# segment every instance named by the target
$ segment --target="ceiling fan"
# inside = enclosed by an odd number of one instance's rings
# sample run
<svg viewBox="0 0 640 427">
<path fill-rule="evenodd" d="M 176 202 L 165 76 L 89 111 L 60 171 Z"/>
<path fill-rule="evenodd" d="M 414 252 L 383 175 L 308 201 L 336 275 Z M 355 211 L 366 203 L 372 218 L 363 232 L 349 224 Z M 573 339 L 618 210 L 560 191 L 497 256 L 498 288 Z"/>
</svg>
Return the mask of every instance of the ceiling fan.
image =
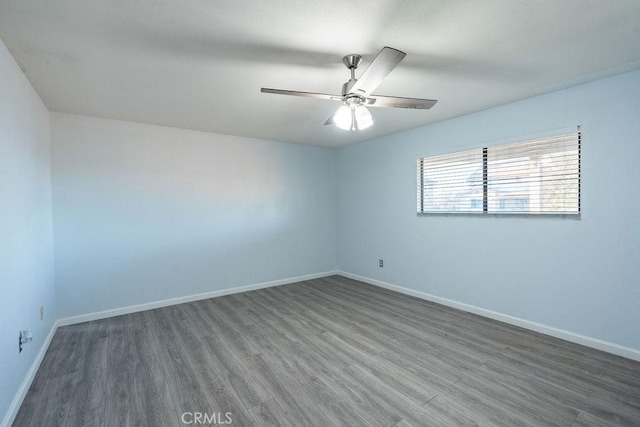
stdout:
<svg viewBox="0 0 640 427">
<path fill-rule="evenodd" d="M 376 107 L 422 109 L 430 109 L 438 100 L 372 95 L 371 92 L 377 88 L 383 80 L 405 57 L 406 53 L 390 47 L 384 47 L 368 67 L 362 74 L 359 79 L 355 79 L 355 71 L 361 62 L 363 57 L 354 53 L 344 57 L 343 62 L 351 73 L 351 78 L 342 86 L 342 95 L 337 95 L 267 88 L 261 88 L 261 93 L 268 93 L 339 101 L 343 104 L 330 116 L 325 125 L 335 124 L 339 128 L 352 131 L 365 129 L 373 124 L 373 118 L 366 107 Z"/>
</svg>

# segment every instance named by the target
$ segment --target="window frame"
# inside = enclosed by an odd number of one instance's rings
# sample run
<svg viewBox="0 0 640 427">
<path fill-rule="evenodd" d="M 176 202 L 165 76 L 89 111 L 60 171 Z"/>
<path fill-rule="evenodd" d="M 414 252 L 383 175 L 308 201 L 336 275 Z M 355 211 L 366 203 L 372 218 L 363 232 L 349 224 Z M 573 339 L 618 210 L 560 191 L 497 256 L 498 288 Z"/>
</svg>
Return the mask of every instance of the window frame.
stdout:
<svg viewBox="0 0 640 427">
<path fill-rule="evenodd" d="M 579 126 L 577 131 L 558 133 L 550 137 L 534 138 L 503 144 L 489 145 L 471 150 L 459 151 L 440 155 L 421 157 L 417 159 L 417 214 L 426 216 L 435 215 L 506 216 L 534 216 L 539 217 L 554 216 L 580 218 L 582 211 L 582 132 Z M 569 153 L 569 160 L 564 160 L 560 166 L 571 174 L 566 178 L 553 178 L 553 174 L 542 174 L 524 179 L 528 184 L 544 182 L 546 178 L 565 186 L 578 185 L 574 189 L 575 198 L 567 202 L 566 210 L 553 210 L 547 206 L 547 210 L 531 210 L 530 200 L 531 194 L 527 188 L 526 197 L 513 198 L 511 206 L 523 205 L 528 207 L 524 211 L 517 208 L 506 211 L 502 211 L 491 206 L 507 204 L 506 199 L 502 200 L 493 198 L 489 194 L 491 185 L 495 188 L 499 179 L 489 177 L 491 173 L 500 169 L 495 159 L 495 155 L 503 155 L 500 150 L 515 149 L 517 155 L 519 146 L 523 152 L 532 145 L 541 150 L 544 154 L 555 153 Z M 469 208 L 461 204 L 451 209 L 438 210 L 429 208 L 426 203 L 427 197 L 425 193 L 426 185 L 425 171 L 428 170 L 428 162 L 449 158 L 450 162 L 455 165 L 459 158 L 466 158 L 473 159 L 473 155 L 482 154 L 482 210 L 473 210 L 480 198 L 469 198 Z M 561 151 L 562 145 L 576 144 L 576 149 Z M 467 179 L 469 189 L 478 185 L 478 181 L 471 181 Z M 553 190 L 538 193 L 540 197 L 551 194 Z M 489 159 L 495 151 L 494 160 Z M 448 185 L 455 187 L 456 183 Z M 516 155 L 511 159 L 518 159 Z M 451 197 L 456 195 L 450 192 Z M 490 167 L 493 161 L 494 167 Z M 443 185 L 446 190 L 447 184 Z"/>
</svg>

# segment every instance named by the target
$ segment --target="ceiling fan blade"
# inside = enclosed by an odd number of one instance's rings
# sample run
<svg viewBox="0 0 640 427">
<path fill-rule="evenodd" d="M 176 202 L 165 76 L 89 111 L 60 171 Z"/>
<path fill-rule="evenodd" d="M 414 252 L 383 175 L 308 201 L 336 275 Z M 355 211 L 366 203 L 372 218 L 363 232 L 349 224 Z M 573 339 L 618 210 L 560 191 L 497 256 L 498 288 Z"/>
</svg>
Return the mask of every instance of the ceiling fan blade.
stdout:
<svg viewBox="0 0 640 427">
<path fill-rule="evenodd" d="M 366 96 L 376 89 L 387 75 L 397 66 L 399 62 L 403 60 L 407 53 L 388 47 L 384 47 L 352 87 L 351 92 Z"/>
<path fill-rule="evenodd" d="M 336 114 L 338 110 L 336 110 L 327 120 L 324 124 L 325 125 L 333 125 L 335 124 L 334 119 Z"/>
<path fill-rule="evenodd" d="M 409 98 L 404 97 L 382 96 L 377 95 L 367 98 L 366 106 L 377 107 L 396 108 L 419 109 L 429 109 L 436 104 L 437 100 Z"/>
<path fill-rule="evenodd" d="M 274 94 L 295 96 L 331 100 L 342 100 L 342 96 L 328 94 L 307 92 L 286 90 L 267 88 L 261 88 L 261 93 L 269 93 Z"/>
</svg>

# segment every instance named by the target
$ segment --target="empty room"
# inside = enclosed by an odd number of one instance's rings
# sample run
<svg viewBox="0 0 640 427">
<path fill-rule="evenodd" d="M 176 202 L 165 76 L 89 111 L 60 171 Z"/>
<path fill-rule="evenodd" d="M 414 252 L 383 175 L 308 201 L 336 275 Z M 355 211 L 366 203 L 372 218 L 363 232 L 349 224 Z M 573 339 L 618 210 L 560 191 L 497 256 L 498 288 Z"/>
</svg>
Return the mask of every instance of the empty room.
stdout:
<svg viewBox="0 0 640 427">
<path fill-rule="evenodd" d="M 640 166 L 640 2 L 635 0 L 356 0 L 352 1 L 238 0 L 0 0 L 0 426 L 451 426 L 640 426 Z"/>
</svg>

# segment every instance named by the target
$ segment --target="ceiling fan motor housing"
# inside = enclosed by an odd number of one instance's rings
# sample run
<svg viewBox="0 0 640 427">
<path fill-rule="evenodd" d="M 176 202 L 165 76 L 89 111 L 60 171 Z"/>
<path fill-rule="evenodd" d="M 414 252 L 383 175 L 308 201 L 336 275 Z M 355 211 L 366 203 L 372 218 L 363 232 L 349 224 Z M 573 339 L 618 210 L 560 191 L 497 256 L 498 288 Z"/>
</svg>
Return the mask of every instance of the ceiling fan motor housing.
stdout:
<svg viewBox="0 0 640 427">
<path fill-rule="evenodd" d="M 363 96 L 355 95 L 351 94 L 353 95 L 348 95 L 343 98 L 343 103 L 348 106 L 352 108 L 352 109 L 360 105 L 364 105 L 366 100 Z"/>
</svg>

